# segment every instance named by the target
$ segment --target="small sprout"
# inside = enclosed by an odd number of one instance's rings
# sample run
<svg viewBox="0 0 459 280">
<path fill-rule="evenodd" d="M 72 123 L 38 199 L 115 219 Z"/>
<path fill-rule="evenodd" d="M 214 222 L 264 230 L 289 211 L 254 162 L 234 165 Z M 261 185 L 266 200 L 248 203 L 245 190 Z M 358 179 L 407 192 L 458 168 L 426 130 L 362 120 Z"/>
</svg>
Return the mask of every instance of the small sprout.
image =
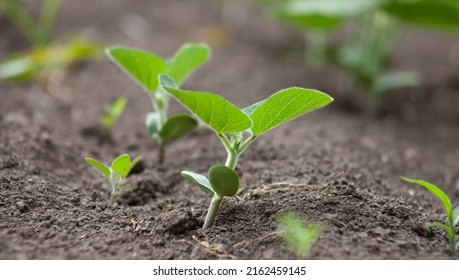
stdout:
<svg viewBox="0 0 459 280">
<path fill-rule="evenodd" d="M 127 102 L 127 98 L 123 96 L 118 99 L 112 104 L 111 105 L 107 105 L 105 109 L 105 114 L 100 118 L 100 122 L 106 129 L 110 131 L 113 126 L 119 118 L 123 111 Z"/>
<path fill-rule="evenodd" d="M 47 78 L 61 72 L 73 64 L 77 63 L 96 56 L 99 52 L 99 47 L 92 43 L 78 38 L 74 38 L 52 42 L 51 35 L 56 15 L 62 0 L 45 0 L 41 9 L 41 14 L 39 19 L 35 20 L 17 0 L 2 0 L 0 3 L 0 13 L 3 13 L 18 29 L 29 42 L 32 46 L 31 50 L 21 53 L 12 56 L 0 64 L 0 79 L 3 79 L 15 82 L 22 82 L 39 78 Z"/>
<path fill-rule="evenodd" d="M 188 115 L 179 115 L 168 117 L 167 112 L 169 105 L 169 97 L 159 85 L 157 77 L 160 74 L 166 73 L 175 79 L 177 83 L 182 84 L 188 76 L 207 61 L 210 57 L 210 50 L 206 45 L 200 44 L 184 44 L 171 59 L 163 59 L 151 53 L 123 47 L 113 47 L 106 49 L 106 53 L 111 60 L 148 93 L 153 104 L 154 110 L 146 116 L 145 125 L 149 134 L 152 138 L 156 139 L 159 145 L 158 161 L 161 165 L 165 160 L 165 149 L 167 144 L 185 136 L 198 126 L 197 120 Z"/>
<path fill-rule="evenodd" d="M 304 33 L 306 41 L 305 53 L 308 64 L 322 66 L 328 63 L 338 66 L 348 77 L 349 92 L 362 94 L 366 100 L 368 112 L 375 117 L 379 112 L 381 99 L 384 94 L 391 91 L 419 86 L 420 82 L 417 72 L 401 70 L 390 71 L 391 62 L 394 51 L 404 29 L 409 25 L 440 31 L 459 31 L 459 1 L 412 0 L 406 1 L 388 0 L 384 1 L 354 0 L 257 0 L 256 2 L 263 6 L 267 12 L 273 19 L 287 24 Z M 345 38 L 340 43 L 330 39 L 339 31 L 346 27 Z"/>
<path fill-rule="evenodd" d="M 334 100 L 326 94 L 316 90 L 294 87 L 281 90 L 268 98 L 243 109 L 238 108 L 223 98 L 211 93 L 180 90 L 171 76 L 163 74 L 158 77 L 162 87 L 181 104 L 216 133 L 222 142 L 227 152 L 227 158 L 224 166 L 220 165 L 212 167 L 209 171 L 209 180 L 204 176 L 188 171 L 183 171 L 181 175 L 196 184 L 209 194 L 214 195 L 203 229 L 211 227 L 218 207 L 223 196 L 235 196 L 239 187 L 239 180 L 235 169 L 239 158 L 248 146 L 259 136 L 282 124 L 315 110 L 325 106 Z"/>
<path fill-rule="evenodd" d="M 448 219 L 448 225 L 443 224 L 439 222 L 434 222 L 427 225 L 429 227 L 439 227 L 443 229 L 447 234 L 449 238 L 450 244 L 450 250 L 454 255 L 459 249 L 459 244 L 456 240 L 455 233 L 455 228 L 459 223 L 459 206 L 453 209 L 451 201 L 449 197 L 438 187 L 432 184 L 425 181 L 412 179 L 401 177 L 404 181 L 420 185 L 427 189 L 430 193 L 437 197 L 441 202 Z"/>
<path fill-rule="evenodd" d="M 280 215 L 277 219 L 279 233 L 285 245 L 291 249 L 295 252 L 298 259 L 303 259 L 307 258 L 311 247 L 322 232 L 323 230 L 322 226 L 318 225 L 304 225 L 303 221 L 298 217 L 291 213 Z"/>
<path fill-rule="evenodd" d="M 43 47 L 49 44 L 52 30 L 58 10 L 62 0 L 44 0 L 41 10 L 40 18 L 37 20 L 27 11 L 25 7 L 20 4 L 18 0 L 2 0 L 0 3 L 0 11 L 13 23 L 14 23 L 19 30 L 34 47 Z"/>
<path fill-rule="evenodd" d="M 98 170 L 109 182 L 111 186 L 111 202 L 113 203 L 115 198 L 120 192 L 128 190 L 131 186 L 128 184 L 124 185 L 124 181 L 134 166 L 141 160 L 140 156 L 136 158 L 131 162 L 130 155 L 124 154 L 118 157 L 112 162 L 111 166 L 106 166 L 102 163 L 92 158 L 87 157 L 85 160 L 86 162 Z"/>
<path fill-rule="evenodd" d="M 182 176 L 202 188 L 206 192 L 213 196 L 204 222 L 203 229 L 204 230 L 210 227 L 214 221 L 220 204 L 223 198 L 226 196 L 230 197 L 235 195 L 238 191 L 240 183 L 238 174 L 232 169 L 223 165 L 213 165 L 208 172 L 208 177 L 188 171 L 182 171 Z"/>
</svg>

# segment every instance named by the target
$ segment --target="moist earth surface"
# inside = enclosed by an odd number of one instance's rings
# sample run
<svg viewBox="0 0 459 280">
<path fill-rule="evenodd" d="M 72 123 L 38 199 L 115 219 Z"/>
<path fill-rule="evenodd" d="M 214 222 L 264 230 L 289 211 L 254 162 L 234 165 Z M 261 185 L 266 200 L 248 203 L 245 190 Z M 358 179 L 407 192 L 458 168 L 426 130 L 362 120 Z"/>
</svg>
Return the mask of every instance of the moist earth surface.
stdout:
<svg viewBox="0 0 459 280">
<path fill-rule="evenodd" d="M 314 69 L 305 67 L 302 59 L 291 59 L 304 46 L 301 35 L 266 18 L 258 8 L 241 4 L 235 7 L 238 13 L 227 13 L 230 3 L 218 1 L 64 1 L 57 22 L 55 37 L 64 36 L 76 30 L 82 30 L 106 46 L 117 44 L 148 50 L 165 57 L 170 56 L 186 41 L 207 42 L 213 49 L 213 58 L 186 82 L 182 88 L 214 92 L 240 107 L 248 106 L 285 87 L 296 86 L 315 88 L 328 93 L 336 99 L 332 105 L 282 126 L 258 138 L 240 158 L 237 170 L 241 178 L 241 187 L 236 199 L 226 197 L 221 206 L 213 227 L 203 232 L 201 228 L 211 197 L 181 177 L 179 171 L 188 170 L 205 174 L 210 166 L 224 162 L 226 155 L 223 146 L 210 130 L 202 126 L 186 137 L 168 146 L 166 165 L 157 165 L 158 146 L 148 135 L 143 124 L 145 116 L 152 108 L 148 95 L 105 57 L 72 68 L 64 77 L 44 83 L 15 84 L 0 83 L 0 259 L 295 259 L 295 254 L 285 247 L 278 236 L 276 218 L 280 213 L 293 212 L 309 223 L 322 224 L 325 230 L 310 250 L 310 259 L 451 259 L 446 234 L 440 230 L 425 228 L 429 221 L 447 222 L 440 203 L 422 188 L 402 182 L 400 176 L 427 180 L 443 188 L 456 204 L 459 200 L 459 84 L 457 78 L 459 63 L 459 43 L 457 38 L 409 29 L 397 47 L 391 65 L 392 69 L 415 69 L 420 73 L 423 86 L 384 95 L 381 118 L 373 119 L 364 114 L 361 97 L 342 92 L 342 76 L 336 68 Z M 123 152 L 144 158 L 127 179 L 133 188 L 122 194 L 115 203 L 110 203 L 109 188 L 103 177 L 83 161 L 87 155 L 107 163 Z M 15 51 L 26 49 L 27 44 L 5 18 L 0 17 L 1 35 L 0 60 Z M 110 134 L 97 124 L 104 107 L 122 95 L 127 96 L 129 104 Z M 171 113 L 184 112 L 177 103 L 172 103 Z"/>
</svg>

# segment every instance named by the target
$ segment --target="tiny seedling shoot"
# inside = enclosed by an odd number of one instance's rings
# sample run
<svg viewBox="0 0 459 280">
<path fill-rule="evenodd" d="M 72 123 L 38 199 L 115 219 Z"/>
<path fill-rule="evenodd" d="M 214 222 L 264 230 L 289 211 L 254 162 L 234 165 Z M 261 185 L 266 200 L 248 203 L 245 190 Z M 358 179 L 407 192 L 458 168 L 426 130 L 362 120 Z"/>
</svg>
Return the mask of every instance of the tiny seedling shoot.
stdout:
<svg viewBox="0 0 459 280">
<path fill-rule="evenodd" d="M 140 156 L 131 161 L 130 155 L 124 154 L 117 157 L 109 167 L 100 162 L 92 158 L 86 157 L 85 161 L 99 171 L 109 182 L 111 186 L 111 202 L 113 203 L 115 199 L 119 194 L 120 192 L 128 190 L 131 186 L 128 184 L 124 185 L 124 181 L 130 172 L 133 167 L 139 162 L 141 158 Z"/>
<path fill-rule="evenodd" d="M 127 102 L 127 98 L 123 96 L 118 99 L 112 104 L 106 106 L 105 108 L 105 112 L 102 116 L 99 121 L 108 131 L 112 131 L 111 130 L 113 126 L 119 118 L 124 110 L 125 106 Z"/>
<path fill-rule="evenodd" d="M 0 0 L 0 13 L 6 16 L 17 28 L 28 41 L 32 47 L 31 50 L 18 54 L 12 56 L 0 64 L 0 79 L 2 79 L 19 82 L 26 81 L 38 78 L 47 78 L 55 73 L 59 73 L 71 65 L 86 59 L 96 56 L 99 52 L 99 48 L 91 42 L 73 37 L 57 41 L 52 41 L 51 37 L 54 24 L 57 13 L 62 0 L 44 0 L 39 17 L 37 20 L 28 12 L 22 1 L 16 0 Z"/>
<path fill-rule="evenodd" d="M 449 197 L 438 187 L 428 182 L 420 180 L 416 180 L 402 177 L 404 181 L 416 184 L 422 186 L 435 196 L 440 200 L 442 204 L 448 219 L 448 224 L 446 225 L 439 222 L 434 222 L 427 225 L 429 227 L 438 227 L 443 229 L 447 234 L 449 238 L 450 244 L 450 250 L 454 255 L 459 249 L 459 244 L 456 240 L 455 233 L 455 228 L 459 223 L 459 206 L 453 209 L 451 201 Z"/>
<path fill-rule="evenodd" d="M 213 196 L 203 228 L 211 227 L 223 196 L 233 196 L 237 193 L 239 186 L 239 178 L 234 170 L 241 155 L 252 142 L 261 135 L 280 125 L 307 113 L 325 106 L 334 100 L 328 95 L 316 90 L 294 87 L 281 90 L 268 98 L 243 109 L 238 108 L 220 96 L 211 93 L 181 90 L 177 86 L 173 78 L 162 73 L 159 77 L 161 86 L 180 103 L 216 133 L 227 151 L 227 158 L 224 165 L 216 165 L 209 169 L 209 179 L 202 175 L 187 171 L 182 172 L 183 176 L 197 185 Z"/>
<path fill-rule="evenodd" d="M 141 86 L 149 95 L 154 107 L 154 111 L 148 114 L 146 118 L 145 123 L 150 136 L 158 141 L 159 146 L 158 161 L 161 165 L 165 160 L 165 154 L 166 144 L 183 137 L 197 127 L 198 123 L 193 117 L 184 114 L 168 117 L 167 112 L 169 105 L 169 97 L 160 86 L 158 82 L 158 74 L 168 73 L 179 85 L 183 83 L 190 74 L 207 61 L 210 57 L 210 50 L 206 45 L 200 44 L 184 44 L 175 54 L 172 58 L 167 59 L 163 59 L 154 54 L 139 50 L 131 49 L 123 47 L 113 47 L 106 49 L 106 53 L 113 62 L 121 68 L 124 72 Z"/>
<path fill-rule="evenodd" d="M 418 86 L 420 82 L 416 72 L 407 70 L 391 70 L 391 59 L 403 30 L 409 25 L 450 33 L 459 30 L 459 19 L 458 15 L 459 1 L 413 0 L 385 0 L 381 1 L 371 0 L 255 0 L 262 6 L 273 19 L 286 23 L 305 34 L 306 40 L 306 57 L 309 64 L 321 66 L 327 63 L 332 63 L 340 67 L 349 79 L 349 92 L 355 92 L 363 94 L 367 102 L 368 112 L 376 116 L 379 111 L 381 97 L 388 92 L 404 88 Z M 330 39 L 338 30 L 342 30 L 345 25 L 346 31 L 343 40 Z"/>
<path fill-rule="evenodd" d="M 285 245 L 291 249 L 295 252 L 298 259 L 303 259 L 307 258 L 311 247 L 319 236 L 323 230 L 322 226 L 318 225 L 305 225 L 301 219 L 292 213 L 288 213 L 282 215 L 277 218 L 278 229 L 280 237 L 281 237 Z"/>
</svg>

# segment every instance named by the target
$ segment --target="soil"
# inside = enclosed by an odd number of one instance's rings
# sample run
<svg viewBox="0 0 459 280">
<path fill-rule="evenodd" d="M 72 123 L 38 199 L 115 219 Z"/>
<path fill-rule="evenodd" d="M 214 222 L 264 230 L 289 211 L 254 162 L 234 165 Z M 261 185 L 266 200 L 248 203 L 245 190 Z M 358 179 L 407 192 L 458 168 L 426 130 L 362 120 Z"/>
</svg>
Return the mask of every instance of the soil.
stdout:
<svg viewBox="0 0 459 280">
<path fill-rule="evenodd" d="M 158 166 L 156 159 L 158 147 L 147 134 L 142 121 L 151 106 L 145 93 L 104 57 L 83 64 L 70 70 L 65 77 L 44 88 L 41 83 L 0 85 L 0 259 L 295 259 L 295 255 L 283 245 L 277 234 L 276 219 L 278 214 L 293 211 L 307 222 L 324 224 L 325 230 L 311 250 L 310 259 L 451 259 L 446 235 L 438 229 L 427 229 L 425 223 L 445 220 L 441 204 L 424 189 L 402 182 L 399 176 L 423 179 L 441 186 L 456 205 L 459 200 L 459 86 L 457 74 L 459 69 L 459 41 L 457 37 L 409 29 L 397 48 L 392 65 L 393 69 L 416 69 L 423 79 L 422 87 L 393 93 L 384 97 L 383 116 L 375 121 L 356 108 L 362 108 L 359 96 L 342 94 L 339 70 L 331 68 L 320 70 L 307 68 L 301 61 L 286 58 L 284 51 L 293 46 L 300 50 L 303 44 L 301 35 L 264 17 L 258 8 L 249 6 L 246 21 L 243 10 L 236 14 L 227 12 L 229 3 L 214 1 L 99 1 L 65 1 L 57 22 L 56 38 L 82 28 L 104 45 L 119 44 L 153 51 L 163 56 L 170 56 L 185 41 L 205 41 L 212 45 L 214 58 L 187 81 L 184 87 L 218 93 L 240 107 L 254 103 L 285 87 L 300 86 L 321 89 L 337 99 L 331 106 L 284 125 L 257 140 L 240 159 L 238 170 L 242 185 L 237 199 L 224 199 L 213 227 L 203 233 L 200 229 L 210 200 L 209 196 L 180 177 L 179 172 L 184 169 L 205 173 L 210 166 L 225 161 L 225 152 L 217 137 L 207 128 L 201 127 L 181 141 L 172 143 L 168 148 L 166 165 Z M 108 163 L 121 153 L 143 156 L 142 164 L 127 178 L 134 188 L 119 197 L 117 202 L 110 204 L 107 182 L 82 159 L 88 155 Z M 110 136 L 96 123 L 105 105 L 121 95 L 126 95 L 129 100 L 125 111 Z M 0 16 L 1 30 L 0 59 L 28 45 L 7 21 Z M 174 102 L 171 113 L 183 110 Z"/>
</svg>

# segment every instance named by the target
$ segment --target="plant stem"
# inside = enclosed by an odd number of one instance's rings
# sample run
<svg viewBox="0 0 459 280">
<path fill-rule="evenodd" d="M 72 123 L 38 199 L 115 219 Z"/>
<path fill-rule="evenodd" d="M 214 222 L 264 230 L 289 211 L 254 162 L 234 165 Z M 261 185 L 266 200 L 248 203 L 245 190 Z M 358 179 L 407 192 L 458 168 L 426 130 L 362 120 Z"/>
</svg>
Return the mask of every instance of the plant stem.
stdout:
<svg viewBox="0 0 459 280">
<path fill-rule="evenodd" d="M 61 0 L 46 0 L 42 7 L 40 18 L 38 24 L 38 30 L 36 36 L 36 43 L 40 46 L 45 46 L 49 44 L 50 39 L 57 12 L 60 6 Z"/>
<path fill-rule="evenodd" d="M 451 233 L 449 237 L 450 239 L 450 248 L 453 255 L 455 255 L 457 251 L 458 248 L 457 247 L 455 237 L 455 227 L 452 222 L 453 221 L 449 221 L 449 224 L 451 229 Z"/>
<path fill-rule="evenodd" d="M 238 155 L 233 151 L 229 151 L 227 157 L 227 161 L 226 159 L 225 166 L 226 166 L 234 170 L 236 167 L 239 155 Z"/>
<path fill-rule="evenodd" d="M 152 98 L 152 102 L 155 110 L 158 114 L 157 128 L 158 132 L 161 131 L 162 128 L 167 119 L 167 113 L 166 115 L 167 108 L 163 107 L 165 106 L 162 97 L 162 93 L 158 92 L 156 92 L 154 96 Z"/>
<path fill-rule="evenodd" d="M 204 224 L 202 230 L 204 230 L 212 226 L 213 223 L 215 219 L 218 209 L 223 197 L 222 197 L 217 194 L 216 193 L 213 197 L 206 216 Z"/>
<path fill-rule="evenodd" d="M 163 93 L 159 92 L 154 93 L 156 94 L 151 98 L 152 100 L 155 111 L 158 113 L 157 123 L 158 139 L 159 148 L 158 157 L 158 163 L 162 165 L 165 161 L 166 145 L 165 141 L 162 141 L 161 137 L 160 139 L 159 133 L 162 129 L 167 120 L 167 103 L 164 98 Z"/>
</svg>

